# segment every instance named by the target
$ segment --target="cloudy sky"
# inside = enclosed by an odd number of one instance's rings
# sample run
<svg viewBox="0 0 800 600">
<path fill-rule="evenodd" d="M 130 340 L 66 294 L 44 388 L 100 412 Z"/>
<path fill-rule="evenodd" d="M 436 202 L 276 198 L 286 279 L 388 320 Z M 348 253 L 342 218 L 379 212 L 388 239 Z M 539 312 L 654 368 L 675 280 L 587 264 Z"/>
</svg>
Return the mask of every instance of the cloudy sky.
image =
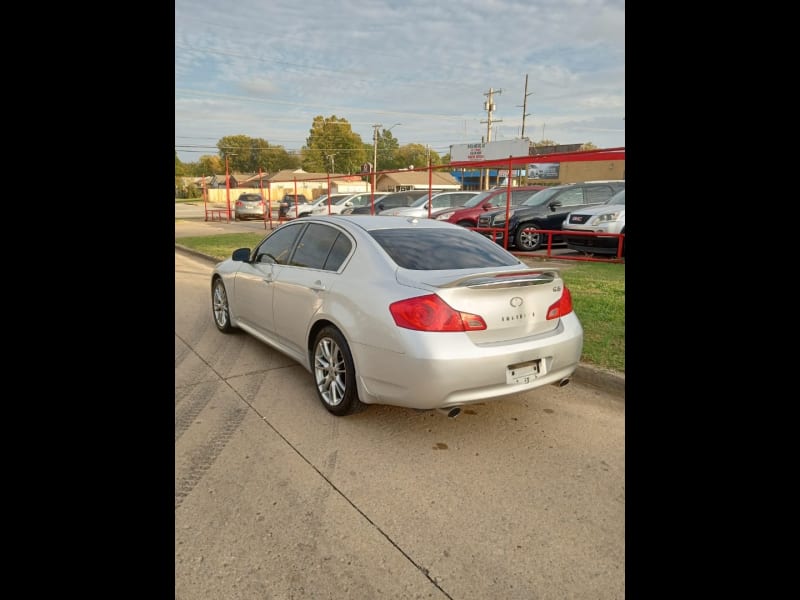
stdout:
<svg viewBox="0 0 800 600">
<path fill-rule="evenodd" d="M 374 123 L 390 129 L 401 145 L 412 143 L 427 145 L 441 155 L 449 152 L 450 145 L 479 142 L 487 136 L 489 114 L 483 106 L 494 89 L 491 141 L 510 140 L 522 137 L 524 103 L 524 136 L 536 142 L 544 138 L 561 144 L 592 143 L 601 148 L 625 146 L 625 0 L 212 0 L 175 0 L 175 147 L 182 162 L 195 162 L 203 155 L 217 155 L 216 142 L 223 136 L 243 134 L 297 151 L 305 144 L 314 116 L 345 118 L 365 143 L 372 143 Z"/>
</svg>

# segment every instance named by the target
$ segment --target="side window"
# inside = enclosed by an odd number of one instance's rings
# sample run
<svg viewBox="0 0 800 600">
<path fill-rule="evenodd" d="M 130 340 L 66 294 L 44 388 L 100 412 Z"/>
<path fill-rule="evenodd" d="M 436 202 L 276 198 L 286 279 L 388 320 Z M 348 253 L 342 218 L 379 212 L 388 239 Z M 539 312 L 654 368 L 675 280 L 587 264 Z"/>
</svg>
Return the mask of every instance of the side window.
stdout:
<svg viewBox="0 0 800 600">
<path fill-rule="evenodd" d="M 587 204 L 602 203 L 613 195 L 613 190 L 607 186 L 592 186 L 586 188 L 586 200 Z"/>
<path fill-rule="evenodd" d="M 555 200 L 560 202 L 562 207 L 567 206 L 574 206 L 584 204 L 584 192 L 582 187 L 578 186 L 577 187 L 566 189 L 555 197 Z"/>
<path fill-rule="evenodd" d="M 338 260 L 329 260 L 333 250 L 336 246 L 337 238 L 341 237 L 347 240 L 335 227 L 319 224 L 310 224 L 305 231 L 300 239 L 291 261 L 292 266 L 317 269 L 336 270 L 340 265 L 349 252 L 349 240 L 343 249 L 340 245 L 337 251 L 340 255 Z M 344 249 L 344 255 L 340 254 Z"/>
<path fill-rule="evenodd" d="M 352 244 L 345 234 L 339 233 L 338 237 L 335 240 L 330 253 L 323 268 L 328 271 L 337 271 L 350 253 L 352 246 Z"/>
<path fill-rule="evenodd" d="M 284 226 L 277 229 L 265 239 L 263 243 L 258 247 L 255 256 L 255 263 L 268 263 L 287 264 L 288 257 L 297 237 L 305 225 L 305 223 L 301 224 Z"/>
</svg>

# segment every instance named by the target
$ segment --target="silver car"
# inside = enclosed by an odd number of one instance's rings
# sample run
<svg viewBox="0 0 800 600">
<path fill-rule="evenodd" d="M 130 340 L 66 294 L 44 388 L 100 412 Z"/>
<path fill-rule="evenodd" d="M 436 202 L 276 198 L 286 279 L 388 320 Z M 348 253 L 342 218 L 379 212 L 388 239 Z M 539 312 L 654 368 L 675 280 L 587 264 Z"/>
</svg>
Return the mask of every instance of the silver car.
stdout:
<svg viewBox="0 0 800 600">
<path fill-rule="evenodd" d="M 367 404 L 383 404 L 424 410 L 437 409 L 454 417 L 463 406 L 512 395 L 550 384 L 564 386 L 580 361 L 584 332 L 558 268 L 530 268 L 505 249 L 472 230 L 436 220 L 377 216 L 312 215 L 286 223 L 270 232 L 254 249 L 242 248 L 214 267 L 210 283 L 212 316 L 217 329 L 226 334 L 239 328 L 295 360 L 311 373 L 318 398 L 326 409 L 337 416 L 352 413 Z"/>
<path fill-rule="evenodd" d="M 372 201 L 373 195 L 371 192 L 364 192 L 349 195 L 343 198 L 340 198 L 329 206 L 327 204 L 313 210 L 312 214 L 318 215 L 327 214 L 342 214 L 344 211 L 363 206 L 369 206 Z M 377 201 L 387 193 L 383 192 L 376 192 L 374 195 L 374 200 Z"/>
<path fill-rule="evenodd" d="M 264 219 L 266 214 L 266 203 L 260 194 L 256 193 L 241 193 L 235 203 L 234 216 L 235 220 L 259 219 Z"/>
<path fill-rule="evenodd" d="M 432 214 L 447 208 L 460 208 L 469 200 L 478 194 L 478 190 L 473 191 L 458 191 L 434 192 L 432 196 L 426 194 L 407 207 L 397 207 L 388 209 L 378 213 L 383 216 L 411 216 L 421 218 L 427 218 Z"/>
<path fill-rule="evenodd" d="M 298 217 L 303 217 L 307 215 L 312 214 L 315 209 L 324 209 L 328 203 L 328 195 L 326 194 L 316 199 L 312 204 L 303 204 L 291 205 L 286 209 L 284 217 L 287 221 Z M 348 194 L 332 194 L 330 202 L 334 203 L 348 196 Z M 295 214 L 299 209 L 299 215 Z"/>
</svg>

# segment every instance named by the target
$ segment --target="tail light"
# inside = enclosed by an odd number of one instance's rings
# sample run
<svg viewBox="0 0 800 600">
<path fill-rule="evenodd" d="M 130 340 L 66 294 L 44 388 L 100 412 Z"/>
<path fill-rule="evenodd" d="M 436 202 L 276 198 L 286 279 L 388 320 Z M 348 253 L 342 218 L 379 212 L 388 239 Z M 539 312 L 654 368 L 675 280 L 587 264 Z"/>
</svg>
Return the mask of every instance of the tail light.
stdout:
<svg viewBox="0 0 800 600">
<path fill-rule="evenodd" d="M 573 311 L 572 299 L 570 291 L 565 284 L 560 299 L 549 307 L 546 318 L 548 320 L 560 318 Z"/>
<path fill-rule="evenodd" d="M 244 206 L 243 203 L 243 202 L 237 200 L 235 205 L 236 207 L 240 207 Z"/>
<path fill-rule="evenodd" d="M 396 324 L 400 327 L 421 331 L 436 332 L 448 332 L 482 330 L 486 329 L 486 324 L 482 317 L 473 314 L 456 311 L 435 294 L 431 294 L 399 301 L 391 304 L 389 308 Z"/>
</svg>

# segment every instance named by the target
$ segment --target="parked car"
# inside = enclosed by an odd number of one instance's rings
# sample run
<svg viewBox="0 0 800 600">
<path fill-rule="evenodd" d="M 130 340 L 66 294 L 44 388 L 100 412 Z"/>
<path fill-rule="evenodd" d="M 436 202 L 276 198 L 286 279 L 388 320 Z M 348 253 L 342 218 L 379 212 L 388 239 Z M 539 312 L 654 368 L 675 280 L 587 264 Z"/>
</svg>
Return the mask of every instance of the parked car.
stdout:
<svg viewBox="0 0 800 600">
<path fill-rule="evenodd" d="M 571 295 L 556 267 L 530 268 L 509 252 L 471 230 L 435 220 L 398 217 L 325 215 L 293 220 L 273 229 L 254 249 L 240 248 L 214 267 L 210 281 L 212 318 L 218 331 L 227 333 L 240 329 L 297 361 L 312 375 L 315 391 L 323 406 L 334 415 L 350 414 L 366 404 L 384 404 L 424 410 L 438 409 L 452 416 L 467 404 L 480 403 L 548 385 L 565 386 L 578 365 L 583 347 L 583 327 L 573 310 Z"/>
<path fill-rule="evenodd" d="M 373 194 L 370 192 L 351 194 L 339 199 L 329 207 L 326 205 L 318 207 L 312 210 L 312 214 L 316 215 L 329 214 L 339 214 L 344 210 L 348 208 L 355 207 L 369 206 L 372 201 Z M 379 192 L 374 194 L 375 201 L 379 200 L 385 193 Z"/>
<path fill-rule="evenodd" d="M 514 246 L 519 251 L 535 251 L 547 242 L 548 234 L 539 233 L 543 230 L 560 230 L 567 214 L 579 207 L 598 205 L 603 203 L 625 186 L 625 181 L 587 182 L 558 185 L 539 191 L 520 204 L 509 211 L 508 233 L 510 246 Z M 504 231 L 506 220 L 506 209 L 485 212 L 478 220 L 478 227 L 484 229 L 481 233 L 495 240 L 499 245 L 504 243 Z M 561 237 L 554 234 L 552 243 L 562 243 Z"/>
<path fill-rule="evenodd" d="M 328 199 L 328 195 L 326 194 L 321 196 L 311 203 L 309 204 L 292 204 L 288 207 L 284 216 L 287 220 L 308 215 L 315 209 L 327 206 Z M 334 202 L 342 198 L 347 196 L 347 194 L 331 194 L 331 202 Z M 295 212 L 299 212 L 298 216 Z"/>
<path fill-rule="evenodd" d="M 241 193 L 235 202 L 234 213 L 234 220 L 264 219 L 266 214 L 266 203 L 260 194 L 254 193 Z"/>
<path fill-rule="evenodd" d="M 472 198 L 480 192 L 476 191 L 446 191 L 444 192 L 434 193 L 431 198 L 430 194 L 426 194 L 415 201 L 409 207 L 398 207 L 385 210 L 378 214 L 385 216 L 411 216 L 421 218 L 427 218 L 432 214 L 446 208 L 463 206 L 465 202 Z"/>
<path fill-rule="evenodd" d="M 502 186 L 483 191 L 469 200 L 460 208 L 450 208 L 437 211 L 432 217 L 438 220 L 442 220 L 466 227 L 476 227 L 479 216 L 486 211 L 506 206 L 508 198 L 508 190 L 507 186 Z M 534 192 L 545 189 L 543 185 L 531 185 L 511 187 L 511 205 L 515 206 L 529 197 Z"/>
<path fill-rule="evenodd" d="M 422 190 L 419 189 L 415 190 L 410 190 L 386 193 L 379 198 L 376 198 L 374 204 L 374 214 L 376 215 L 385 210 L 398 207 L 408 207 L 421 197 L 428 195 L 429 191 L 426 189 Z M 372 206 L 368 202 L 365 206 L 348 208 L 343 210 L 341 214 L 372 214 Z M 432 190 L 430 191 L 437 192 L 442 190 Z"/>
<path fill-rule="evenodd" d="M 283 219 L 286 215 L 289 207 L 296 204 L 311 204 L 304 194 L 285 194 L 279 205 L 279 217 Z"/>
<path fill-rule="evenodd" d="M 623 188 L 603 204 L 590 208 L 576 210 L 568 214 L 562 225 L 566 246 L 570 249 L 593 254 L 608 254 L 616 256 L 619 250 L 620 236 L 569 236 L 568 233 L 572 231 L 593 232 L 615 234 L 625 234 L 625 189 Z M 625 256 L 625 239 L 622 238 L 621 256 Z"/>
</svg>

